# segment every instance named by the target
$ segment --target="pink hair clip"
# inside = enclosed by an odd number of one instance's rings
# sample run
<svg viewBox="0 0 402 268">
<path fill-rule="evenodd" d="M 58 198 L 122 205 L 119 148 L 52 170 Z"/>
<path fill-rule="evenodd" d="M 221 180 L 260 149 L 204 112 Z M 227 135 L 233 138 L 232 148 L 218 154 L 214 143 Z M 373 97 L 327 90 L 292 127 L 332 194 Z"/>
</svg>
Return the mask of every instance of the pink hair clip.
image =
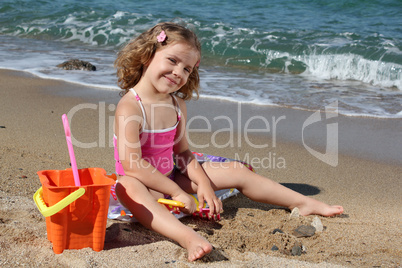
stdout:
<svg viewBox="0 0 402 268">
<path fill-rule="evenodd" d="M 166 37 L 165 31 L 161 31 L 161 33 L 157 36 L 157 40 L 160 44 L 161 43 L 165 41 L 167 36 Z"/>
</svg>

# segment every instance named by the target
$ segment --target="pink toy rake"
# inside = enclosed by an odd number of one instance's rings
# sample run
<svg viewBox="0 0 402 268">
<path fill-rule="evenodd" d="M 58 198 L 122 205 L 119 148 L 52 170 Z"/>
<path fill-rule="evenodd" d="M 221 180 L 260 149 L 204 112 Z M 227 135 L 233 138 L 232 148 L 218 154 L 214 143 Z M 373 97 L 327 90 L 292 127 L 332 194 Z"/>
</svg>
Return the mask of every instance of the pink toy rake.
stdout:
<svg viewBox="0 0 402 268">
<path fill-rule="evenodd" d="M 178 201 L 166 199 L 160 198 L 162 199 L 158 199 L 158 203 L 165 205 L 166 208 L 170 211 L 177 214 L 180 214 L 180 208 L 181 208 L 185 207 L 183 203 Z M 210 219 L 209 217 L 210 209 L 208 208 L 197 208 L 197 211 L 193 213 L 193 216 L 203 218 Z M 210 218 L 216 220 L 220 220 L 220 214 L 217 214 Z M 196 203 L 197 203 L 198 206 L 198 200 Z"/>
<path fill-rule="evenodd" d="M 63 124 L 65 132 L 66 139 L 69 153 L 71 165 L 73 173 L 74 178 L 75 186 L 81 186 L 80 180 L 77 167 L 76 161 L 73 148 L 71 137 L 71 133 L 67 116 L 66 114 L 63 114 L 62 117 Z"/>
</svg>

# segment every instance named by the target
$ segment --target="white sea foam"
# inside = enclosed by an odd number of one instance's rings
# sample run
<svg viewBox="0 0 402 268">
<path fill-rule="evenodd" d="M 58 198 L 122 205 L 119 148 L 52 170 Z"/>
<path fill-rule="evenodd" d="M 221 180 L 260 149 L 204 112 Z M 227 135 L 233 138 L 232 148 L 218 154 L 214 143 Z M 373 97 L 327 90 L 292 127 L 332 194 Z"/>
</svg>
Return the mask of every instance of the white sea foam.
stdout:
<svg viewBox="0 0 402 268">
<path fill-rule="evenodd" d="M 350 80 L 354 80 L 381 87 L 395 87 L 402 91 L 402 66 L 394 63 L 389 63 L 364 59 L 362 56 L 351 54 L 337 55 L 333 54 L 331 55 L 307 55 L 301 58 L 302 60 L 308 67 L 304 75 L 312 76 L 318 78 L 325 79 Z"/>
</svg>

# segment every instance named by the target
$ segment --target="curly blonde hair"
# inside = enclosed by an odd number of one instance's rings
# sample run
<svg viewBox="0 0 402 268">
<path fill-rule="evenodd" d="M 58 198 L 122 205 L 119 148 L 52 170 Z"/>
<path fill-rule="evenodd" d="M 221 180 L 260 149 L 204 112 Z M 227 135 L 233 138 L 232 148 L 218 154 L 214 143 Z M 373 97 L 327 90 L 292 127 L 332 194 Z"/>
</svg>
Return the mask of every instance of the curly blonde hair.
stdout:
<svg viewBox="0 0 402 268">
<path fill-rule="evenodd" d="M 160 23 L 133 39 L 121 50 L 119 52 L 114 65 L 117 70 L 118 82 L 119 87 L 124 90 L 119 94 L 123 96 L 140 81 L 144 67 L 152 58 L 157 50 L 163 46 L 168 45 L 174 42 L 185 42 L 195 48 L 201 56 L 201 46 L 195 33 L 188 29 L 178 24 L 169 22 L 163 22 L 165 23 Z M 198 99 L 199 81 L 198 65 L 196 66 L 191 73 L 186 84 L 179 89 L 175 94 L 182 99 L 187 100 L 192 98 L 193 93 L 195 93 Z M 165 31 L 167 38 L 162 42 L 157 42 L 157 36 L 163 31 Z"/>
</svg>

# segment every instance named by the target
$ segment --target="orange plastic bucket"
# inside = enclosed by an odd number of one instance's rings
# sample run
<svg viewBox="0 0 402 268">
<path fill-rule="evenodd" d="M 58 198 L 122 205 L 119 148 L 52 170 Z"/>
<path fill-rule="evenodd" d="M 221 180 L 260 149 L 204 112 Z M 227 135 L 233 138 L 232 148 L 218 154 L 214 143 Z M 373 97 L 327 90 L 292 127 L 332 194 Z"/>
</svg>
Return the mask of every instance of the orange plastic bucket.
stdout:
<svg viewBox="0 0 402 268">
<path fill-rule="evenodd" d="M 101 168 L 87 168 L 83 169 L 79 169 L 79 175 L 81 182 L 81 187 L 76 187 L 74 183 L 73 173 L 71 169 L 63 170 L 45 170 L 37 172 L 39 176 L 42 186 L 41 192 L 44 205 L 51 207 L 64 200 L 75 193 L 79 188 L 85 188 L 85 193 L 77 199 L 56 213 L 46 217 L 47 236 L 49 241 L 53 243 L 53 250 L 56 254 L 60 254 L 66 249 L 80 249 L 90 247 L 95 251 L 99 251 L 103 250 L 105 237 L 111 185 L 115 184 L 115 180 L 106 175 L 106 171 Z"/>
</svg>

